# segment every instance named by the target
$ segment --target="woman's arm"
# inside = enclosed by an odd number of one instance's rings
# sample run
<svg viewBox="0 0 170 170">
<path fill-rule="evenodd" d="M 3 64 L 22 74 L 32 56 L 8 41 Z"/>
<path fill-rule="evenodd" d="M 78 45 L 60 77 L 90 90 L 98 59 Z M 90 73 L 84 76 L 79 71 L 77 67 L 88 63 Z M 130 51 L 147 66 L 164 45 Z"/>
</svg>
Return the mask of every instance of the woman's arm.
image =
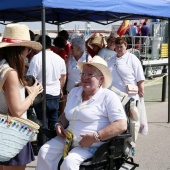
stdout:
<svg viewBox="0 0 170 170">
<path fill-rule="evenodd" d="M 142 81 L 137 82 L 138 88 L 138 93 L 140 97 L 143 97 L 144 95 L 144 80 L 140 80 Z"/>
<path fill-rule="evenodd" d="M 5 95 L 9 111 L 12 116 L 20 117 L 30 106 L 35 98 L 40 92 L 40 86 L 36 80 L 36 83 L 34 85 L 29 88 L 30 89 L 30 93 L 29 93 L 28 97 L 26 97 L 22 102 L 19 89 L 20 83 L 18 79 L 18 76 L 16 71 L 11 71 L 8 75 L 4 84 L 3 88 L 5 92 Z M 42 91 L 44 89 L 41 89 L 41 93 Z"/>
<path fill-rule="evenodd" d="M 68 125 L 69 122 L 68 121 L 65 116 L 65 113 L 62 113 L 59 118 L 58 120 L 58 124 L 57 122 L 55 126 L 56 127 L 56 131 L 57 135 L 61 137 L 65 137 L 65 130 L 64 130 Z"/>
<path fill-rule="evenodd" d="M 59 118 L 58 121 L 62 123 L 61 124 L 65 129 L 67 127 L 69 122 L 68 121 L 65 116 L 65 113 L 62 113 Z"/>
<path fill-rule="evenodd" d="M 122 133 L 127 129 L 127 120 L 125 120 L 121 119 L 123 120 L 118 120 L 114 122 L 111 123 L 103 129 L 99 131 L 98 132 L 100 140 L 103 141 L 109 139 Z"/>
<path fill-rule="evenodd" d="M 66 81 L 66 75 L 61 75 L 60 82 L 61 89 L 63 89 L 64 86 Z"/>
<path fill-rule="evenodd" d="M 95 133 L 83 134 L 80 135 L 82 138 L 79 143 L 80 145 L 80 146 L 84 147 L 88 147 L 90 146 L 94 143 L 99 141 L 103 141 L 109 139 L 122 133 L 127 129 L 127 120 L 125 120 L 121 119 L 123 120 L 118 120 L 114 122 L 113 122 L 101 130 Z"/>
</svg>

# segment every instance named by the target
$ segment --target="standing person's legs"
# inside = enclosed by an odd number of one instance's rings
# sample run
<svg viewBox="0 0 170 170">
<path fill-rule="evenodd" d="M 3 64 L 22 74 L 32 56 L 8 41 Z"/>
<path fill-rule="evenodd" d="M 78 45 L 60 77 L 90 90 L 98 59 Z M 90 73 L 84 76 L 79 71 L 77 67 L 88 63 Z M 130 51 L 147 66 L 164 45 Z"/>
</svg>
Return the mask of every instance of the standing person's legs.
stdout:
<svg viewBox="0 0 170 170">
<path fill-rule="evenodd" d="M 58 121 L 58 114 L 59 104 L 60 96 L 54 96 L 46 94 L 46 128 L 53 130 L 54 130 L 55 123 Z M 35 111 L 38 119 L 39 120 L 42 122 L 43 122 L 43 115 L 42 102 L 34 106 Z M 43 134 L 40 130 L 37 137 L 38 143 L 37 141 L 38 147 L 41 147 L 43 144 Z"/>
<path fill-rule="evenodd" d="M 56 137 L 52 139 L 42 146 L 38 154 L 37 165 L 36 170 L 57 170 L 58 164 L 63 154 L 65 139 L 57 136 L 58 137 Z"/>
<path fill-rule="evenodd" d="M 47 109 L 48 110 L 46 114 L 48 119 L 48 129 L 53 130 L 54 130 L 55 126 L 56 122 L 57 124 L 58 119 L 59 103 L 60 99 L 60 95 L 56 96 L 48 95 L 47 93 L 46 97 L 46 101 Z"/>
</svg>

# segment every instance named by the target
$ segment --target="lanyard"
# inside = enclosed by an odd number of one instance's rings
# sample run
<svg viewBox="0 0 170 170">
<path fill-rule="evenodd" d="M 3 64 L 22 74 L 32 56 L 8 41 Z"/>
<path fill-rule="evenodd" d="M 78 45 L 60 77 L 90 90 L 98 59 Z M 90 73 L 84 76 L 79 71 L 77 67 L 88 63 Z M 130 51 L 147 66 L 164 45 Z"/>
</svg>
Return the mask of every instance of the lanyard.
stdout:
<svg viewBox="0 0 170 170">
<path fill-rule="evenodd" d="M 74 127 L 76 118 L 77 118 L 80 113 L 81 110 L 85 108 L 90 107 L 86 105 L 88 101 L 85 102 L 78 106 L 79 101 L 78 101 L 75 108 L 74 109 L 72 116 L 72 122 L 73 122 L 70 126 L 70 131 L 72 131 L 73 127 Z M 77 113 L 76 115 L 76 111 L 77 109 Z"/>
</svg>

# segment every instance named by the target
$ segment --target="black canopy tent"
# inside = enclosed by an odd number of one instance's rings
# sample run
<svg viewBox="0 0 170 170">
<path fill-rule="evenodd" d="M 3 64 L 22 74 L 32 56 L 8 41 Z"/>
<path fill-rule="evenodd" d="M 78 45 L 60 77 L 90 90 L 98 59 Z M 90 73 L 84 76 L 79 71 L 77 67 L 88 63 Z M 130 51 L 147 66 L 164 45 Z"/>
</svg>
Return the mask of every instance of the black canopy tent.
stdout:
<svg viewBox="0 0 170 170">
<path fill-rule="evenodd" d="M 65 9 L 61 9 L 45 8 L 45 19 L 46 23 L 58 25 L 66 24 L 66 23 L 74 21 L 90 21 L 98 23 L 103 25 L 107 25 L 120 20 L 129 19 L 133 20 L 134 19 L 140 19 L 148 17 L 157 19 L 158 17 L 152 16 L 152 17 L 148 15 L 144 15 L 121 13 L 117 13 L 105 11 L 91 11 L 85 10 L 77 11 Z M 30 22 L 41 21 L 41 16 L 40 14 L 41 8 L 24 8 L 24 11 L 20 9 L 14 10 L 15 9 L 9 10 L 4 10 L 0 11 L 0 18 L 1 24 L 7 24 L 4 22 L 8 21 L 12 21 L 13 23 L 20 22 Z M 165 17 L 159 17 L 160 19 L 165 19 Z"/>
<path fill-rule="evenodd" d="M 56 24 L 54 25 L 59 25 L 74 21 L 92 21 L 104 25 L 106 25 L 119 20 L 129 19 L 131 20 L 140 18 L 147 18 L 145 17 L 151 18 L 168 19 L 169 23 L 168 26 L 170 30 L 170 0 L 152 0 L 148 1 L 138 0 L 139 1 L 131 0 L 128 1 L 124 0 L 119 0 L 115 2 L 108 0 L 102 1 L 104 0 L 74 0 L 70 1 L 56 0 L 25 0 L 19 1 L 21 0 L 15 0 L 11 3 L 5 0 L 1 0 L 0 13 L 0 18 L 1 24 L 5 24 L 10 21 L 14 23 L 17 22 L 28 22 L 41 21 L 42 25 L 43 47 L 43 78 L 44 94 L 47 92 L 45 87 L 46 83 L 46 71 L 45 64 L 46 66 L 45 53 L 45 23 Z M 43 111 L 44 122 L 44 126 L 46 117 L 45 115 L 46 111 L 46 100 L 44 97 L 43 104 Z M 169 62 L 170 60 L 170 40 L 169 38 L 168 46 L 168 50 Z M 170 110 L 168 106 L 168 123 L 170 122 Z M 168 97 L 168 105 L 170 104 L 170 98 Z M 168 68 L 168 72 L 170 72 L 170 65 Z M 168 74 L 168 81 L 170 81 L 170 77 Z M 170 95 L 170 91 L 168 91 L 168 96 Z"/>
</svg>

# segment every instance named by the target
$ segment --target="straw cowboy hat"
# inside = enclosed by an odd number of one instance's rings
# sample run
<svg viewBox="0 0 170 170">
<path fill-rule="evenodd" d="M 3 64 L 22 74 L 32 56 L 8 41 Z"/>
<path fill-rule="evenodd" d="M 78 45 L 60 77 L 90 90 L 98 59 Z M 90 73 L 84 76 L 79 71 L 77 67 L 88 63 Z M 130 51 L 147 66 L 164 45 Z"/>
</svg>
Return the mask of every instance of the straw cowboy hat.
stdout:
<svg viewBox="0 0 170 170">
<path fill-rule="evenodd" d="M 40 43 L 33 41 L 30 40 L 30 36 L 29 29 L 26 25 L 22 24 L 9 24 L 7 25 L 6 25 L 2 40 L 0 43 L 0 48 L 12 46 L 22 46 L 29 47 L 36 50 L 40 50 L 42 49 L 42 45 Z"/>
<path fill-rule="evenodd" d="M 103 88 L 107 88 L 111 85 L 112 81 L 112 75 L 109 69 L 108 68 L 106 61 L 101 58 L 102 57 L 95 55 L 97 56 L 95 56 L 88 62 L 78 62 L 78 65 L 81 70 L 83 70 L 83 67 L 86 65 L 91 65 L 95 67 L 99 70 L 100 70 L 104 77 L 104 81 L 102 85 Z"/>
<path fill-rule="evenodd" d="M 97 32 L 94 36 L 94 38 L 92 35 L 91 40 L 89 43 L 89 45 L 96 45 L 100 47 L 101 48 L 105 47 L 106 43 L 104 36 L 103 36 L 98 33 Z"/>
</svg>

